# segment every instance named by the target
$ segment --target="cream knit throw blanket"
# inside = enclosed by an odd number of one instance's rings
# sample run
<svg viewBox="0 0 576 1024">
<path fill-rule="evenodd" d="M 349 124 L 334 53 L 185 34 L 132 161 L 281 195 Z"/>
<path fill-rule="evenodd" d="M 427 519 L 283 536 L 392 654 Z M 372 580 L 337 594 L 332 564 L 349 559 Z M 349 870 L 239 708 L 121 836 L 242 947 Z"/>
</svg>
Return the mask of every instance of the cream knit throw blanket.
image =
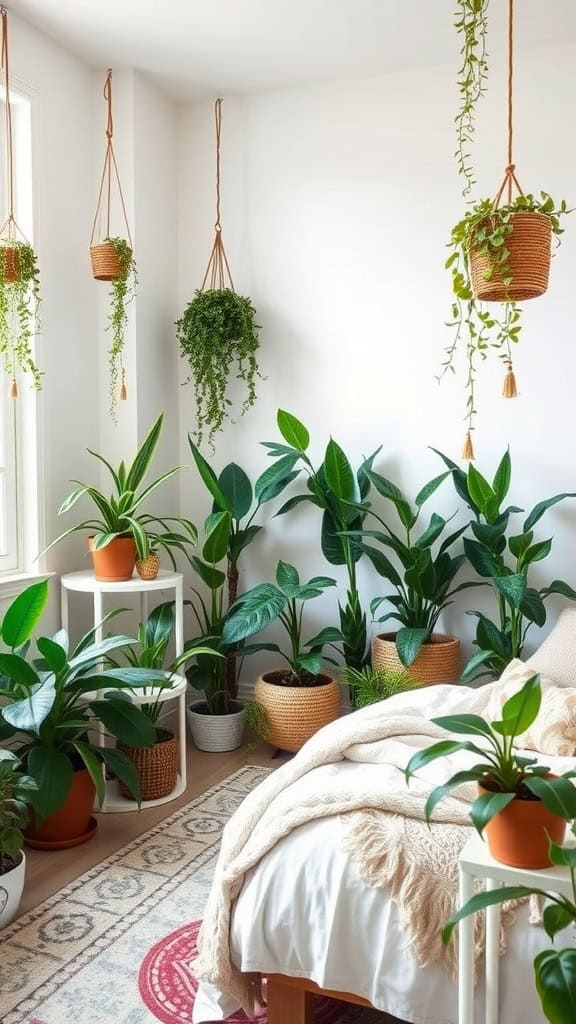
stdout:
<svg viewBox="0 0 576 1024">
<path fill-rule="evenodd" d="M 197 979 L 208 982 L 235 999 L 250 1014 L 254 1006 L 251 980 L 241 974 L 231 960 L 229 942 L 232 906 L 247 874 L 276 843 L 310 820 L 332 815 L 347 815 L 350 826 L 346 842 L 368 884 L 389 885 L 392 897 L 400 903 L 414 938 L 415 955 L 422 964 L 432 962 L 443 954 L 438 931 L 455 905 L 456 864 L 459 851 L 469 834 L 468 807 L 475 794 L 473 783 L 461 787 L 436 807 L 433 843 L 424 820 L 424 805 L 431 788 L 479 759 L 476 754 L 460 753 L 433 763 L 407 786 L 402 772 L 412 753 L 448 736 L 445 731 L 431 723 L 430 718 L 465 711 L 481 715 L 498 683 L 478 689 L 442 685 L 402 694 L 342 718 L 319 731 L 292 760 L 273 773 L 246 798 L 224 830 L 221 848 L 199 938 L 199 954 L 193 966 Z"/>
</svg>

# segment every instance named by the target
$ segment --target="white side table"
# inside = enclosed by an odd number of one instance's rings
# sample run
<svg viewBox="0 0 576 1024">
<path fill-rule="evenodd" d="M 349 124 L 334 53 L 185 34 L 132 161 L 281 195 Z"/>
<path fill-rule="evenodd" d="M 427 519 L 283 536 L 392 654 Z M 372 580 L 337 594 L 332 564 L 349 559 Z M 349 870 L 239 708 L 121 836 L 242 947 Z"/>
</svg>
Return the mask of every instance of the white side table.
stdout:
<svg viewBox="0 0 576 1024">
<path fill-rule="evenodd" d="M 184 650 L 183 625 L 183 575 L 175 572 L 161 571 L 155 580 L 145 581 L 134 575 L 130 580 L 119 582 L 97 581 L 91 571 L 81 571 L 66 574 L 61 577 L 61 619 L 63 628 L 69 631 L 69 597 L 71 592 L 87 593 L 93 595 L 93 620 L 96 641 L 103 639 L 104 595 L 139 594 L 140 621 L 144 622 L 148 615 L 148 596 L 151 591 L 175 590 L 175 652 L 177 657 Z M 149 807 L 167 803 L 178 798 L 185 791 L 187 783 L 186 760 L 186 716 L 187 682 L 184 676 L 175 676 L 174 685 L 167 689 L 148 688 L 148 694 L 133 693 L 131 699 L 137 705 L 153 702 L 158 694 L 161 703 L 171 700 L 178 700 L 178 725 L 179 771 L 176 787 L 168 796 L 150 801 L 143 801 L 142 806 Z M 106 780 L 106 795 L 102 806 L 95 809 L 100 812 L 123 812 L 137 809 L 136 801 L 123 798 L 120 794 L 116 780 Z M 97 741 L 101 746 L 105 744 L 104 732 L 98 732 Z M 85 695 L 88 699 L 97 695 L 93 693 Z"/>
<path fill-rule="evenodd" d="M 459 907 L 463 906 L 474 894 L 474 879 L 484 879 L 487 892 L 505 884 L 535 887 L 572 898 L 572 886 L 569 868 L 555 866 L 542 870 L 516 868 L 502 864 L 492 857 L 484 840 L 475 832 L 464 848 L 459 859 Z M 459 922 L 458 1007 L 458 1024 L 475 1024 L 474 1011 L 474 915 L 470 915 Z M 486 908 L 485 993 L 485 1024 L 501 1024 L 499 1013 L 499 953 L 500 905 Z"/>
</svg>

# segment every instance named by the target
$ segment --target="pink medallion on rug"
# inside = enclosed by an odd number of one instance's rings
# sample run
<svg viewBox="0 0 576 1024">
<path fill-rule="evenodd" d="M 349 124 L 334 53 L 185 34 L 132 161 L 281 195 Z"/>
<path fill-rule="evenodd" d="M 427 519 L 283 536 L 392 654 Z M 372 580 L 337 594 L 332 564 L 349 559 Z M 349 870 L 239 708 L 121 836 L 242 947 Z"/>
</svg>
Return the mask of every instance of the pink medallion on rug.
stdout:
<svg viewBox="0 0 576 1024">
<path fill-rule="evenodd" d="M 174 931 L 151 947 L 141 965 L 138 978 L 139 993 L 148 1010 L 163 1024 L 190 1024 L 198 984 L 190 966 L 197 953 L 197 938 L 201 921 L 196 921 Z M 327 999 L 316 999 L 315 1024 L 335 1024 L 340 1019 L 342 1010 L 347 1008 L 345 1004 Z M 246 1015 L 241 1010 L 227 1018 L 228 1024 L 249 1024 Z M 267 1024 L 267 1013 L 263 1012 L 255 1018 L 255 1024 Z"/>
</svg>

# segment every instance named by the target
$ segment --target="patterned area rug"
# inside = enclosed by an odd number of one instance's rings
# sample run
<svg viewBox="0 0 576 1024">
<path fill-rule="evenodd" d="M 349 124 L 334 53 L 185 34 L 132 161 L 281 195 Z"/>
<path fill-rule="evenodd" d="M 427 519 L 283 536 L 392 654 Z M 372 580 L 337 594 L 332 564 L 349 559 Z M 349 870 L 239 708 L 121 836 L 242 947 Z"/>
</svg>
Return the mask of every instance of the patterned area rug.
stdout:
<svg viewBox="0 0 576 1024">
<path fill-rule="evenodd" d="M 0 1021 L 4 1024 L 158 1024 L 185 1024 L 190 1021 L 196 985 L 187 965 L 194 951 L 198 926 L 208 893 L 223 826 L 247 793 L 267 775 L 269 770 L 246 766 L 177 812 L 0 932 Z M 317 1024 L 375 1024 L 386 1020 L 384 1015 L 318 999 Z M 236 1015 L 229 1024 L 247 1020 L 243 1015 Z"/>
</svg>

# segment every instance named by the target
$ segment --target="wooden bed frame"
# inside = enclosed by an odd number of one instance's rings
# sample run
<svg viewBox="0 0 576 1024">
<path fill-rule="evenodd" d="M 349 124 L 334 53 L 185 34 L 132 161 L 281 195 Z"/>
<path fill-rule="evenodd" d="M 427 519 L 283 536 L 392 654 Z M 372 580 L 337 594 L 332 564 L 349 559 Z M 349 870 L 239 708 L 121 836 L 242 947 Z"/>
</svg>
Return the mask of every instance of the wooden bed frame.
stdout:
<svg viewBox="0 0 576 1024">
<path fill-rule="evenodd" d="M 332 998 L 360 1006 L 369 1007 L 373 1006 L 368 1001 L 354 994 L 322 989 L 311 980 L 296 978 L 277 974 L 267 975 L 267 1002 L 268 1024 L 313 1024 L 313 1002 L 315 996 Z"/>
</svg>

